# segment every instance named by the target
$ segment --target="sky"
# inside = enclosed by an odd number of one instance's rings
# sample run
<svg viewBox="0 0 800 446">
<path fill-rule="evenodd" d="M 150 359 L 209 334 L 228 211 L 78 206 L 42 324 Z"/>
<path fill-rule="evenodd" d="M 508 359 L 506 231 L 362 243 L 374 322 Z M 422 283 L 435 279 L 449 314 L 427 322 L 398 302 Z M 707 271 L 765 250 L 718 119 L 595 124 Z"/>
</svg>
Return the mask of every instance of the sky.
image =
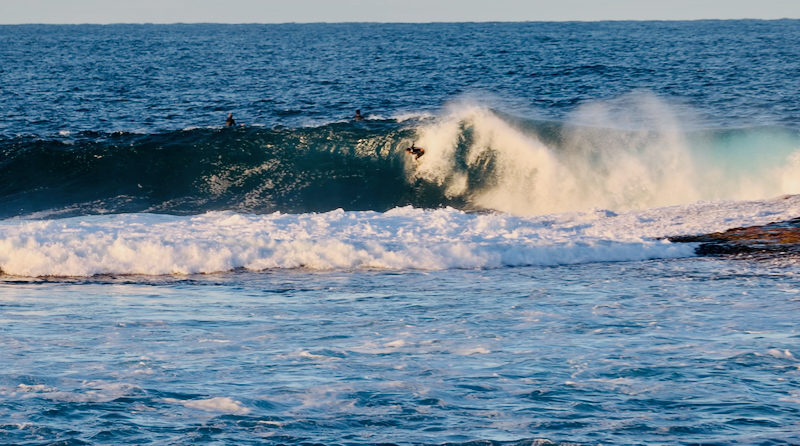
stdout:
<svg viewBox="0 0 800 446">
<path fill-rule="evenodd" d="M 283 0 L 0 0 L 0 24 L 45 23 L 49 24 L 116 23 L 251 23 L 366 22 L 445 22 L 653 20 L 740 19 L 746 18 L 761 19 L 800 18 L 800 0 Z"/>
</svg>

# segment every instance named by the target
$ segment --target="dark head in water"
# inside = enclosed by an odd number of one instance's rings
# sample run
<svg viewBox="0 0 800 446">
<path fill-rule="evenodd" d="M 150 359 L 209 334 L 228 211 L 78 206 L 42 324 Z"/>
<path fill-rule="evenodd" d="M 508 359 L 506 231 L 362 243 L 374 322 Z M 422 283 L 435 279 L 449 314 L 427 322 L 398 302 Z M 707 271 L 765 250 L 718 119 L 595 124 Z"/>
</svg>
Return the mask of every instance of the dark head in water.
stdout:
<svg viewBox="0 0 800 446">
<path fill-rule="evenodd" d="M 355 113 L 354 120 L 359 121 L 363 120 L 364 118 L 361 114 L 360 110 L 356 110 Z"/>
<path fill-rule="evenodd" d="M 424 155 L 425 151 L 423 148 L 419 147 L 415 147 L 413 143 L 412 144 L 412 145 L 404 150 L 415 157 L 415 159 L 419 159 L 422 155 Z"/>
<path fill-rule="evenodd" d="M 226 126 L 235 126 L 235 122 L 233 118 L 233 113 L 229 113 L 225 123 Z"/>
</svg>

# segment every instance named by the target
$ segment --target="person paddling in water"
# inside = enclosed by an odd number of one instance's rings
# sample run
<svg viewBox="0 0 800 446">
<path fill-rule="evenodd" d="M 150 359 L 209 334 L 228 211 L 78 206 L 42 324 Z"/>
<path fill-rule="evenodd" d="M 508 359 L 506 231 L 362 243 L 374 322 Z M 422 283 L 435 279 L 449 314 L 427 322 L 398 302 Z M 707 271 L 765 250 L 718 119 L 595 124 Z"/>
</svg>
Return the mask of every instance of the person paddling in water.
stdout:
<svg viewBox="0 0 800 446">
<path fill-rule="evenodd" d="M 406 152 L 415 157 L 415 159 L 419 159 L 422 155 L 424 155 L 425 151 L 423 148 L 419 147 L 415 147 L 414 142 L 410 147 L 406 148 Z"/>
<path fill-rule="evenodd" d="M 364 120 L 364 118 L 361 114 L 361 112 L 360 110 L 356 110 L 355 113 L 355 115 L 353 119 L 356 121 L 360 121 Z"/>
<path fill-rule="evenodd" d="M 236 125 L 234 120 L 233 117 L 233 113 L 229 113 L 225 123 L 225 126 L 234 126 Z"/>
</svg>

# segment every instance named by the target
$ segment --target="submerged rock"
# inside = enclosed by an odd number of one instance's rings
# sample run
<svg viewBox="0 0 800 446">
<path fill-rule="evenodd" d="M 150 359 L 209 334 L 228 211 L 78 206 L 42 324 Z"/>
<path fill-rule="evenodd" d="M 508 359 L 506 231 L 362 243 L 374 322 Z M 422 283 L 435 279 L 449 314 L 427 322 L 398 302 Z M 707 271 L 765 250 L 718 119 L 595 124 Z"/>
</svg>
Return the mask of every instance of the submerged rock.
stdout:
<svg viewBox="0 0 800 446">
<path fill-rule="evenodd" d="M 696 250 L 696 254 L 704 256 L 739 255 L 749 254 L 753 257 L 760 257 L 769 258 L 780 255 L 800 256 L 800 218 L 795 218 L 787 221 L 776 222 L 761 226 L 733 228 L 723 232 L 692 236 L 685 236 L 667 237 L 670 241 L 680 243 L 702 243 Z"/>
</svg>

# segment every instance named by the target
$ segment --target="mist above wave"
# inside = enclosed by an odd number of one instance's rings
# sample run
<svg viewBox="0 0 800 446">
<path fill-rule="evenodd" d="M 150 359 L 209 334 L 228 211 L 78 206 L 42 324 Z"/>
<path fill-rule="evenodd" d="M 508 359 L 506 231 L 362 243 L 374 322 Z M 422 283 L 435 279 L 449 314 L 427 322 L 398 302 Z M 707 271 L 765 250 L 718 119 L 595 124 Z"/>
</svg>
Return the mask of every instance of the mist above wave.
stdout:
<svg viewBox="0 0 800 446">
<path fill-rule="evenodd" d="M 743 200 L 764 198 L 800 192 L 800 135 L 793 131 L 777 128 L 758 128 L 734 130 L 686 130 L 675 107 L 648 93 L 637 93 L 609 101 L 597 101 L 580 108 L 563 124 L 536 123 L 505 116 L 481 107 L 461 104 L 453 107 L 445 118 L 418 128 L 419 142 L 427 150 L 415 176 L 441 186 L 447 198 L 460 198 L 476 207 L 524 215 L 569 211 L 583 211 L 597 207 L 621 211 L 721 199 Z"/>
</svg>

